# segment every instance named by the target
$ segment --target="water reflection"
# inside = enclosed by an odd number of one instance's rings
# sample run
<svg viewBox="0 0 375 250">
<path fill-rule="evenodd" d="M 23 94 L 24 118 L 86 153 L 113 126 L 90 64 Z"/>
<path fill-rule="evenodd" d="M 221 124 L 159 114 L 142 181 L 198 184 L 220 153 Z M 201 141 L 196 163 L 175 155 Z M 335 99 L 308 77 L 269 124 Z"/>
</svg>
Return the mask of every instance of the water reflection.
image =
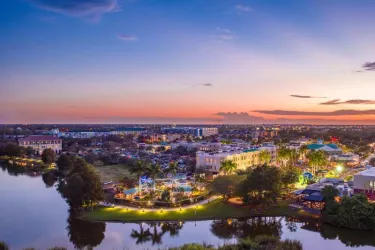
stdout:
<svg viewBox="0 0 375 250">
<path fill-rule="evenodd" d="M 214 220 L 211 225 L 211 232 L 218 237 L 222 239 L 243 238 L 252 238 L 258 235 L 271 235 L 275 236 L 280 237 L 282 231 L 281 217 L 252 217 L 254 218 L 242 219 L 238 219 L 228 220 L 226 219 Z"/>
<path fill-rule="evenodd" d="M 67 230 L 70 242 L 72 242 L 75 247 L 79 249 L 86 248 L 92 248 L 100 245 L 104 238 L 105 234 L 106 227 L 105 223 L 99 222 L 92 222 L 78 219 L 74 211 L 70 210 L 69 212 L 69 216 L 67 220 Z"/>
<path fill-rule="evenodd" d="M 23 167 L 2 164 L 0 172 L 0 212 L 0 241 L 5 241 L 14 249 L 23 249 L 27 247 L 34 247 L 38 249 L 45 249 L 56 245 L 64 246 L 68 249 L 80 248 L 93 249 L 157 249 L 178 246 L 189 242 L 208 243 L 216 246 L 228 242 L 233 242 L 241 238 L 254 237 L 258 235 L 273 235 L 283 239 L 290 238 L 300 240 L 304 245 L 304 249 L 343 249 L 347 247 L 370 249 L 375 246 L 375 233 L 340 229 L 321 224 L 317 219 L 301 217 L 257 217 L 245 219 L 227 219 L 208 221 L 184 222 L 111 223 L 91 222 L 77 219 L 76 214 L 68 209 L 67 205 L 56 190 L 56 179 L 47 174 L 42 174 L 36 171 L 28 171 Z M 33 176 L 40 176 L 36 178 L 29 178 L 25 176 Z"/>
<path fill-rule="evenodd" d="M 163 236 L 167 234 L 171 237 L 175 237 L 179 235 L 179 231 L 183 228 L 183 222 L 149 222 L 147 223 L 139 223 L 139 230 L 132 229 L 131 235 L 130 233 L 131 238 L 135 239 L 137 245 L 146 243 L 150 242 L 154 245 L 158 245 L 162 244 L 162 240 Z"/>
</svg>

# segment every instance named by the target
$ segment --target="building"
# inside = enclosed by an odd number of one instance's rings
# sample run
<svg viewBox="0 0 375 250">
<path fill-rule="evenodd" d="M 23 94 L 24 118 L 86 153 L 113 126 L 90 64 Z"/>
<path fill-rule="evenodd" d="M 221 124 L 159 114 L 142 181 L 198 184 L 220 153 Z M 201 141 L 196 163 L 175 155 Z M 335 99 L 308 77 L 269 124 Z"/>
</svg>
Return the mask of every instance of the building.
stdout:
<svg viewBox="0 0 375 250">
<path fill-rule="evenodd" d="M 60 131 L 58 134 L 59 137 L 77 138 L 81 138 L 81 139 L 85 138 L 89 138 L 103 136 L 107 136 L 111 133 L 109 131 L 105 130 L 87 130 L 73 129 L 75 130 L 65 131 Z"/>
<path fill-rule="evenodd" d="M 20 139 L 18 145 L 24 147 L 30 147 L 34 149 L 39 155 L 41 155 L 45 149 L 51 149 L 55 151 L 56 153 L 60 153 L 62 149 L 62 140 L 56 137 L 52 136 L 42 135 L 44 136 L 33 135 Z"/>
<path fill-rule="evenodd" d="M 227 151 L 221 151 L 213 153 L 206 153 L 201 151 L 197 152 L 196 157 L 196 167 L 205 167 L 209 170 L 216 173 L 220 171 L 221 165 L 223 161 L 227 160 L 231 160 L 237 165 L 237 169 L 245 169 L 251 166 L 259 165 L 260 163 L 259 156 L 260 150 L 256 149 L 244 149 L 234 150 Z"/>
<path fill-rule="evenodd" d="M 375 200 L 375 167 L 370 168 L 358 173 L 359 174 L 354 175 L 353 183 L 354 187 L 354 193 L 363 193 L 371 200 Z"/>
<path fill-rule="evenodd" d="M 332 157 L 332 160 L 346 162 L 344 163 L 358 164 L 360 162 L 360 158 L 359 155 L 351 153 L 347 153 L 339 155 Z"/>
<path fill-rule="evenodd" d="M 258 148 L 261 152 L 263 150 L 269 152 L 271 156 L 271 163 L 275 163 L 277 160 L 277 146 L 276 146 L 272 143 L 264 143 Z"/>
<path fill-rule="evenodd" d="M 215 135 L 219 134 L 218 133 L 218 128 L 216 127 L 167 127 L 165 128 L 161 128 L 162 133 L 171 134 L 185 134 L 190 135 L 196 137 L 200 137 L 204 136 L 205 137 Z"/>
<path fill-rule="evenodd" d="M 171 148 L 174 149 L 175 149 L 181 146 L 186 148 L 189 151 L 193 150 L 202 151 L 219 151 L 221 148 L 221 143 L 219 142 L 190 142 L 182 141 L 184 142 L 171 143 Z"/>
<path fill-rule="evenodd" d="M 117 135 L 127 135 L 131 134 L 132 135 L 136 135 L 136 136 L 147 132 L 146 128 L 140 127 L 122 127 L 124 128 L 119 128 L 115 130 L 110 132 L 110 134 Z"/>
<path fill-rule="evenodd" d="M 323 151 L 329 155 L 341 155 L 342 153 L 342 149 L 340 149 L 337 145 L 332 143 L 326 144 L 324 144 L 322 140 L 318 140 L 317 143 L 315 143 L 307 145 L 307 148 L 312 151 L 322 150 Z"/>
</svg>

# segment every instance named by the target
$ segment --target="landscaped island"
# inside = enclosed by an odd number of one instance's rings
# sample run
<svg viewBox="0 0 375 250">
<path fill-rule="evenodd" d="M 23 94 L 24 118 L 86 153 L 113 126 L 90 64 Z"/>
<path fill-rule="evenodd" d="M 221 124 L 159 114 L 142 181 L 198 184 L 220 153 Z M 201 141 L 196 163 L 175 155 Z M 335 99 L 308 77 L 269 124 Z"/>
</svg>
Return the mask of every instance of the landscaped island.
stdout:
<svg viewBox="0 0 375 250">
<path fill-rule="evenodd" d="M 314 216 L 299 210 L 294 210 L 288 207 L 289 203 L 288 201 L 281 201 L 275 206 L 263 211 L 254 211 L 248 207 L 243 207 L 225 203 L 221 199 L 217 199 L 206 204 L 195 206 L 188 208 L 177 208 L 172 210 L 162 209 L 153 210 L 140 208 L 102 207 L 97 207 L 92 211 L 88 211 L 82 214 L 81 218 L 96 221 L 117 221 L 121 222 L 140 221 L 170 221 L 174 220 L 178 221 L 195 220 L 221 219 L 230 218 L 242 218 L 254 216 Z"/>
</svg>

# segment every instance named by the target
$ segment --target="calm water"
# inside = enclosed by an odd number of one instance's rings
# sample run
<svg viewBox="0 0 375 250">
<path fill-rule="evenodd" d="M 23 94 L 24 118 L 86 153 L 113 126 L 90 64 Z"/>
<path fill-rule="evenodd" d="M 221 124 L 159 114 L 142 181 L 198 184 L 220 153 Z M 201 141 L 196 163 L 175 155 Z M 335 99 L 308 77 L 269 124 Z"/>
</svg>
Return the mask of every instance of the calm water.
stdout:
<svg viewBox="0 0 375 250">
<path fill-rule="evenodd" d="M 375 249 L 375 233 L 346 230 L 338 230 L 334 228 L 321 225 L 316 221 L 293 218 L 255 218 L 244 220 L 228 220 L 164 223 L 92 223 L 78 220 L 68 213 L 68 207 L 54 187 L 47 188 L 41 177 L 33 177 L 25 175 L 10 173 L 4 167 L 0 171 L 0 241 L 5 241 L 13 249 L 22 249 L 28 247 L 33 247 L 39 249 L 44 249 L 55 246 L 63 246 L 73 250 L 75 246 L 95 245 L 95 249 L 157 249 L 180 245 L 192 242 L 206 243 L 217 245 L 233 241 L 238 238 L 252 236 L 259 234 L 268 234 L 279 235 L 282 239 L 287 238 L 301 240 L 305 249 L 326 249 L 330 250 L 355 248 L 360 249 Z"/>
</svg>

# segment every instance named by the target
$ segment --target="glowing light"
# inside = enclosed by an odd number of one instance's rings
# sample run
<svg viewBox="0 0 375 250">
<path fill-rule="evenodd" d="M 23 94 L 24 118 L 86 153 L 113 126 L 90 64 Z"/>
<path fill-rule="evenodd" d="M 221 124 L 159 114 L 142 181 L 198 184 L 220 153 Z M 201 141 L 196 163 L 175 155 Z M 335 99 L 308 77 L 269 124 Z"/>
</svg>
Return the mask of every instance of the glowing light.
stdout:
<svg viewBox="0 0 375 250">
<path fill-rule="evenodd" d="M 343 170 L 343 166 L 339 165 L 336 167 L 337 172 L 342 172 Z"/>
</svg>

